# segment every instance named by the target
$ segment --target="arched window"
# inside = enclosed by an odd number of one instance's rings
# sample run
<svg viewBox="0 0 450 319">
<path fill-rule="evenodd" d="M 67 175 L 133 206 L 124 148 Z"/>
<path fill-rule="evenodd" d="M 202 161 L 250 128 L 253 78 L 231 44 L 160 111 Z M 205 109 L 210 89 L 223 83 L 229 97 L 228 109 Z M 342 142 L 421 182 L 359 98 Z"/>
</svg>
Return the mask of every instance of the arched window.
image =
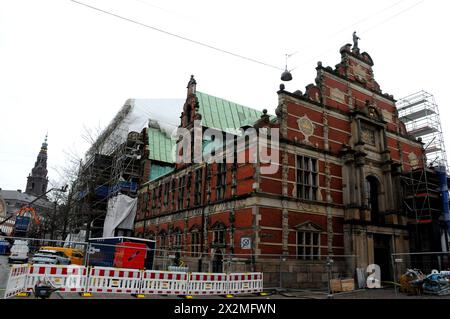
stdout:
<svg viewBox="0 0 450 319">
<path fill-rule="evenodd" d="M 366 203 L 367 207 L 371 210 L 371 218 L 372 222 L 379 223 L 385 222 L 380 214 L 379 205 L 379 196 L 380 186 L 379 182 L 377 178 L 373 176 L 368 176 L 366 179 Z"/>
</svg>

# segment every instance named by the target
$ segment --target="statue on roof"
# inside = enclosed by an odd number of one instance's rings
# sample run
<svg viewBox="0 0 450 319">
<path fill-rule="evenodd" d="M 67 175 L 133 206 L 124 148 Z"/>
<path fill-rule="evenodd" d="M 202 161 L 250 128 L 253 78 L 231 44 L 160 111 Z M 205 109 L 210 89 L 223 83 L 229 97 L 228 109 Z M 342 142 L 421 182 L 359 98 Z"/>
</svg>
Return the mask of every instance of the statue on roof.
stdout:
<svg viewBox="0 0 450 319">
<path fill-rule="evenodd" d="M 358 40 L 360 40 L 360 38 L 356 35 L 356 31 L 354 31 L 353 34 L 353 52 L 359 53 Z"/>
</svg>

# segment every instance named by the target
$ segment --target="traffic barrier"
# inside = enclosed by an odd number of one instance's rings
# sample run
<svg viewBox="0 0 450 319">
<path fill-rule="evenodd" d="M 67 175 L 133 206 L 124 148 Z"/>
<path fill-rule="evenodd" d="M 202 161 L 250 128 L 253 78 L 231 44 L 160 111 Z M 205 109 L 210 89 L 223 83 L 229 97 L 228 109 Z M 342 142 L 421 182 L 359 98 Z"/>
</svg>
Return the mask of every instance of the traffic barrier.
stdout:
<svg viewBox="0 0 450 319">
<path fill-rule="evenodd" d="M 104 267 L 94 267 L 90 269 L 87 290 L 88 292 L 105 293 L 119 293 L 136 294 L 140 293 L 141 279 L 142 271 L 137 269 L 128 269 Z"/>
<path fill-rule="evenodd" d="M 73 265 L 54 265 L 34 264 L 30 266 L 26 283 L 26 291 L 33 291 L 36 284 L 41 281 L 44 282 L 48 282 L 53 286 L 63 292 L 86 292 L 87 276 L 87 268 L 83 266 Z"/>
<path fill-rule="evenodd" d="M 103 267 L 93 267 L 89 269 L 83 266 L 73 265 L 36 265 L 14 265 L 11 269 L 4 298 L 10 298 L 22 292 L 31 292 L 39 281 L 47 282 L 62 292 L 97 293 L 122 293 L 139 295 L 146 294 L 158 294 L 181 295 L 232 295 L 246 293 L 261 293 L 263 289 L 263 273 L 238 273 L 234 274 L 216 273 L 192 273 L 161 271 L 145 271 L 134 269 L 126 269 Z"/>
<path fill-rule="evenodd" d="M 188 274 L 180 272 L 156 271 L 143 271 L 143 277 L 140 294 L 160 294 L 179 295 L 183 295 L 187 293 Z"/>
<path fill-rule="evenodd" d="M 232 294 L 237 295 L 235 294 L 250 293 L 258 293 L 263 291 L 263 273 L 235 273 L 233 274 L 228 274 L 228 294 Z"/>
<path fill-rule="evenodd" d="M 188 288 L 187 295 L 219 295 L 228 293 L 227 275 L 224 273 L 216 273 L 212 274 L 208 273 L 190 273 L 188 281 Z"/>
<path fill-rule="evenodd" d="M 25 291 L 28 271 L 28 263 L 23 265 L 13 265 L 10 272 L 5 293 L 4 298 L 5 299 L 13 297 L 22 292 Z"/>
</svg>

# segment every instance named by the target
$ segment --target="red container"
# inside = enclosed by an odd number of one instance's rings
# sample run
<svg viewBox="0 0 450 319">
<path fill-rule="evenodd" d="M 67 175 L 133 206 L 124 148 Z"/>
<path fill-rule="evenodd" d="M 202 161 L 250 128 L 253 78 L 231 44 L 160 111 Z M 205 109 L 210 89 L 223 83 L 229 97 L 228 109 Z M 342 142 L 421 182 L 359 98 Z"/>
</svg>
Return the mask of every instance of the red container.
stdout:
<svg viewBox="0 0 450 319">
<path fill-rule="evenodd" d="M 144 269 L 145 260 L 147 251 L 147 245 L 143 243 L 123 242 L 124 243 L 117 244 L 114 259 L 114 267 L 123 268 L 140 269 Z"/>
</svg>

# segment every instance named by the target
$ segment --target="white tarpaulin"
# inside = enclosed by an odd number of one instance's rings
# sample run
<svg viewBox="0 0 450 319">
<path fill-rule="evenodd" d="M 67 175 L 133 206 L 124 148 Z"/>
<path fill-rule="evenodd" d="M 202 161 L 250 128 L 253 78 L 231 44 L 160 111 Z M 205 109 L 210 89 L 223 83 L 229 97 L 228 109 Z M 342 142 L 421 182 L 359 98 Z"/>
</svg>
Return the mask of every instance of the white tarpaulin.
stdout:
<svg viewBox="0 0 450 319">
<path fill-rule="evenodd" d="M 132 230 L 136 213 L 137 205 L 137 198 L 132 198 L 126 195 L 120 194 L 108 200 L 108 206 L 107 213 L 104 224 L 103 233 L 103 237 L 114 237 L 114 233 L 116 228 Z"/>
</svg>

